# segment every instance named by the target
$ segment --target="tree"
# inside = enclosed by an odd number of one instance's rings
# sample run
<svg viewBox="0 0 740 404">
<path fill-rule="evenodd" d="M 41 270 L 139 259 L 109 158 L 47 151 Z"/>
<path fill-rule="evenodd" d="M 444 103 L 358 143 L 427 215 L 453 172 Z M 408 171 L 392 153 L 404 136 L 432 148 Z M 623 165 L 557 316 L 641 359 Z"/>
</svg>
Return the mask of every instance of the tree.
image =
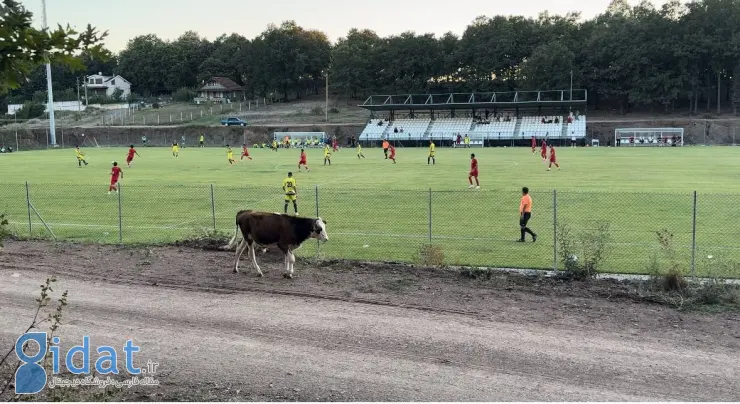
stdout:
<svg viewBox="0 0 740 404">
<path fill-rule="evenodd" d="M 151 34 L 135 37 L 129 41 L 125 49 L 120 52 L 118 59 L 120 74 L 132 83 L 133 90 L 145 94 L 162 94 L 168 92 L 167 84 L 171 84 L 171 69 L 174 58 L 167 43 L 163 41 L 155 35 Z"/>
<path fill-rule="evenodd" d="M 380 44 L 380 39 L 374 31 L 368 30 L 360 30 L 352 28 L 345 38 L 340 38 L 331 51 L 331 86 L 337 88 L 346 93 L 352 98 L 365 97 L 371 89 L 376 86 L 376 53 Z"/>
<path fill-rule="evenodd" d="M 4 94 L 25 82 L 31 72 L 38 66 L 48 61 L 53 64 L 61 65 L 74 69 L 83 69 L 84 65 L 77 52 L 83 50 L 93 57 L 98 58 L 106 58 L 108 54 L 100 43 L 107 36 L 107 32 L 99 33 L 89 24 L 84 32 L 79 33 L 68 26 L 64 29 L 61 25 L 52 31 L 48 29 L 39 30 L 32 27 L 32 14 L 14 0 L 3 0 L 0 9 L 0 94 Z"/>
</svg>

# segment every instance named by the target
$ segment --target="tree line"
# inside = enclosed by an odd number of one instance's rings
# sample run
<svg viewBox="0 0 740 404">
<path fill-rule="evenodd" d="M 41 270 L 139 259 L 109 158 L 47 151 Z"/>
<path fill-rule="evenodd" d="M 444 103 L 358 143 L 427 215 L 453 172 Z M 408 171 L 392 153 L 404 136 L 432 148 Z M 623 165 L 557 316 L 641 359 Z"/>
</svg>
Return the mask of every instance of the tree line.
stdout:
<svg viewBox="0 0 740 404">
<path fill-rule="evenodd" d="M 676 0 L 657 8 L 647 1 L 631 7 L 625 0 L 614 0 L 604 12 L 590 19 L 584 19 L 577 13 L 554 15 L 543 12 L 536 18 L 517 16 L 478 17 L 458 36 L 450 32 L 440 36 L 408 32 L 383 38 L 369 29 L 352 29 L 333 45 L 322 31 L 304 29 L 292 21 L 270 26 L 256 38 L 248 39 L 238 34 L 224 35 L 210 42 L 194 32 L 187 32 L 173 41 L 165 41 L 152 34 L 134 37 L 117 56 L 104 62 L 92 61 L 87 73 L 120 74 L 132 83 L 133 91 L 144 96 L 171 94 L 183 89 L 195 89 L 211 76 L 229 77 L 244 87 L 246 98 L 265 97 L 280 101 L 299 99 L 322 91 L 327 72 L 331 91 L 358 100 L 372 94 L 569 89 L 572 71 L 574 88 L 588 89 L 590 104 L 613 107 L 623 112 L 635 107 L 648 107 L 667 111 L 676 108 L 688 108 L 695 113 L 740 106 L 740 0 L 704 0 L 683 4 Z M 40 67 L 27 85 L 12 94 L 22 94 L 25 88 L 42 89 L 43 72 Z M 53 78 L 62 89 L 74 87 L 75 76 L 61 72 Z"/>
</svg>

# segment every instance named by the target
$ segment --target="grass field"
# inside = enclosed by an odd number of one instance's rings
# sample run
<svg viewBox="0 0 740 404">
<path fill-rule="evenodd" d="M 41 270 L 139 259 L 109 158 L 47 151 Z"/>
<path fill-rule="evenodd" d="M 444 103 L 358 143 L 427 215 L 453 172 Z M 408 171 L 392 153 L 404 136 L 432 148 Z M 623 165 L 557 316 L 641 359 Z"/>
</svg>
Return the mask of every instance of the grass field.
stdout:
<svg viewBox="0 0 740 404">
<path fill-rule="evenodd" d="M 437 165 L 426 165 L 426 149 L 397 148 L 398 165 L 384 159 L 380 149 L 364 149 L 366 159 L 358 160 L 352 148 L 333 154 L 332 166 L 322 166 L 322 150 L 307 149 L 310 173 L 297 172 L 298 150 L 249 149 L 254 159 L 229 166 L 224 148 L 184 148 L 176 160 L 166 148 L 141 148 L 132 168 L 123 167 L 121 202 L 123 237 L 125 243 L 174 241 L 213 227 L 211 183 L 213 187 L 216 229 L 232 233 L 235 212 L 240 209 L 283 211 L 281 183 L 289 170 L 294 172 L 298 182 L 300 215 L 316 215 L 317 203 L 320 217 L 327 219 L 330 241 L 320 247 L 323 257 L 415 262 L 423 245 L 429 244 L 430 218 L 432 243 L 441 249 L 446 264 L 534 268 L 552 268 L 554 220 L 567 224 L 578 233 L 595 228 L 600 222 L 610 222 L 612 250 L 604 269 L 613 272 L 642 273 L 658 246 L 655 232 L 666 228 L 674 234 L 677 254 L 685 269 L 691 264 L 693 190 L 697 190 L 696 251 L 697 274 L 717 269 L 716 262 L 740 262 L 740 183 L 738 179 L 740 148 L 586 148 L 572 149 L 558 148 L 561 171 L 548 171 L 538 156 L 523 148 L 437 149 Z M 24 181 L 29 181 L 31 203 L 60 239 L 118 243 L 118 196 L 106 194 L 112 159 L 125 166 L 125 148 L 93 148 L 84 150 L 91 165 L 78 169 L 72 149 L 0 154 L 0 212 L 5 211 L 18 234 L 28 235 L 28 214 Z M 531 188 L 535 210 L 530 225 L 539 236 L 537 243 L 518 244 L 518 204 L 522 185 Z M 470 152 L 475 152 L 479 160 L 482 188 L 479 192 L 466 189 Z M 32 234 L 49 236 L 34 213 Z M 297 253 L 306 256 L 316 254 L 316 245 L 310 242 Z M 553 190 L 557 190 L 557 207 L 555 212 Z"/>
</svg>

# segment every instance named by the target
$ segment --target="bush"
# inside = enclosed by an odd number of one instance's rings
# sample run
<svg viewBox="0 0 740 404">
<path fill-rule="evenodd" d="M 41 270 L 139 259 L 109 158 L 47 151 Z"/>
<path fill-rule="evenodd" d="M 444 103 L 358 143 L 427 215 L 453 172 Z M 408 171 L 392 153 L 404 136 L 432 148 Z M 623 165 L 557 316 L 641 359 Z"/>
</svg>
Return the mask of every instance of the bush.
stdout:
<svg viewBox="0 0 740 404">
<path fill-rule="evenodd" d="M 684 292 L 688 285 L 685 278 L 685 268 L 683 268 L 678 259 L 673 240 L 674 236 L 671 232 L 665 229 L 656 232 L 656 235 L 660 250 L 663 254 L 668 264 L 667 268 L 662 268 L 657 257 L 653 257 L 648 268 L 651 275 L 655 283 L 660 286 L 663 291 Z"/>
<path fill-rule="evenodd" d="M 45 111 L 45 105 L 37 103 L 30 101 L 26 101 L 23 105 L 16 113 L 16 117 L 19 119 L 32 119 L 40 117 L 44 115 Z"/>
<path fill-rule="evenodd" d="M 312 115 L 319 116 L 324 116 L 325 114 L 325 112 L 323 108 L 319 106 L 315 106 L 317 107 L 313 107 L 310 111 Z"/>
<path fill-rule="evenodd" d="M 333 107 L 329 109 L 329 113 L 336 114 L 338 114 L 340 112 L 338 108 L 334 107 Z"/>
<path fill-rule="evenodd" d="M 558 253 L 560 260 L 564 267 L 564 271 L 563 275 L 567 278 L 581 280 L 593 278 L 598 274 L 610 251 L 609 242 L 611 240 L 610 231 L 610 226 L 608 222 L 604 222 L 599 224 L 596 229 L 579 234 L 574 234 L 570 229 L 568 225 L 564 223 L 558 224 L 557 233 Z"/>
<path fill-rule="evenodd" d="M 3 214 L 0 214 L 0 248 L 4 247 L 3 241 L 11 236 L 11 233 L 8 227 L 9 223 L 5 216 L 4 212 Z"/>
<path fill-rule="evenodd" d="M 188 88 L 184 87 L 177 90 L 177 91 L 172 94 L 172 97 L 175 102 L 192 102 L 195 97 L 196 97 L 196 93 Z"/>
</svg>

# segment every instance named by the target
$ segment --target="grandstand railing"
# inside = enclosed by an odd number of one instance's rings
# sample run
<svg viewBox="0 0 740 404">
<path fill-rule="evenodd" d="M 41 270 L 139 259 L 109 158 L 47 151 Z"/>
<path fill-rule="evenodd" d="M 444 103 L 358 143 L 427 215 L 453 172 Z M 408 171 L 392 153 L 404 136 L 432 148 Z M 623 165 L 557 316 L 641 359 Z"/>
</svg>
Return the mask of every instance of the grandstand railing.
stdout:
<svg viewBox="0 0 740 404">
<path fill-rule="evenodd" d="M 299 212 L 307 216 L 320 216 L 327 220 L 330 241 L 322 244 L 307 243 L 297 255 L 333 258 L 421 263 L 420 254 L 431 245 L 439 251 L 438 265 L 547 269 L 561 269 L 559 237 L 566 226 L 577 241 L 588 237 L 603 224 L 609 224 L 608 253 L 602 269 L 610 272 L 645 273 L 651 262 L 669 260 L 690 274 L 740 278 L 740 196 L 697 193 L 629 193 L 556 191 L 532 191 L 535 209 L 529 225 L 538 235 L 537 242 L 517 243 L 519 228 L 517 211 L 521 194 L 516 191 L 462 191 L 326 188 L 313 186 L 302 189 L 298 197 Z M 16 236 L 86 242 L 118 244 L 168 243 L 218 232 L 233 234 L 235 213 L 242 209 L 283 211 L 283 195 L 273 187 L 179 186 L 158 185 L 154 186 L 122 185 L 120 194 L 107 195 L 107 185 L 0 183 L 0 210 L 10 222 L 10 229 Z M 656 235 L 662 229 L 673 235 L 672 253 L 665 255 Z M 587 250 L 577 249 L 577 255 L 588 254 Z"/>
</svg>

